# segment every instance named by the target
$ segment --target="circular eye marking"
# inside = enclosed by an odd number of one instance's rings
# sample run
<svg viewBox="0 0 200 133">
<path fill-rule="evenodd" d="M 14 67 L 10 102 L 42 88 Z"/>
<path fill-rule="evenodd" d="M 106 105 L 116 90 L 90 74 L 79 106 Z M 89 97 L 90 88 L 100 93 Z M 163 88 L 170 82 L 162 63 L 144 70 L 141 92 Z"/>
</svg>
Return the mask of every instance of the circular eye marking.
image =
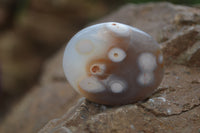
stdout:
<svg viewBox="0 0 200 133">
<path fill-rule="evenodd" d="M 94 43 L 93 45 L 92 41 L 88 40 L 80 40 L 76 45 L 76 50 L 81 54 L 88 54 L 92 52 L 94 48 Z"/>
<path fill-rule="evenodd" d="M 109 51 L 108 55 L 109 59 L 114 62 L 120 62 L 124 60 L 126 56 L 126 55 L 125 51 L 119 48 L 113 48 Z"/>
<path fill-rule="evenodd" d="M 154 55 L 150 53 L 143 53 L 141 54 L 140 54 L 138 59 L 139 67 L 142 71 L 147 72 L 151 72 L 156 68 L 157 64 L 156 63 L 156 59 Z"/>
<path fill-rule="evenodd" d="M 110 22 L 112 23 L 107 23 L 106 26 L 106 28 L 115 33 L 121 36 L 128 36 L 130 33 L 129 27 L 126 25 L 118 23 L 116 23 Z"/>
<path fill-rule="evenodd" d="M 90 67 L 90 71 L 92 75 L 103 75 L 106 69 L 106 65 L 104 64 L 94 64 Z"/>
<path fill-rule="evenodd" d="M 119 93 L 123 91 L 124 87 L 122 86 L 123 85 L 117 82 L 115 84 L 114 82 L 111 86 L 111 88 L 112 92 L 117 93 Z"/>
<path fill-rule="evenodd" d="M 79 82 L 80 87 L 84 90 L 90 92 L 97 93 L 102 91 L 106 89 L 105 88 L 103 84 L 98 81 L 99 80 L 94 77 L 88 77 L 84 79 Z"/>
<path fill-rule="evenodd" d="M 110 88 L 113 93 L 121 93 L 123 91 L 127 88 L 127 84 L 123 81 L 119 80 L 114 80 L 109 83 Z"/>
<path fill-rule="evenodd" d="M 138 78 L 138 83 L 141 85 L 147 85 L 151 84 L 154 80 L 154 76 L 153 73 L 149 72 L 145 73 L 141 73 Z"/>
<path fill-rule="evenodd" d="M 163 56 L 160 54 L 158 58 L 158 61 L 161 65 L 163 62 Z"/>
</svg>

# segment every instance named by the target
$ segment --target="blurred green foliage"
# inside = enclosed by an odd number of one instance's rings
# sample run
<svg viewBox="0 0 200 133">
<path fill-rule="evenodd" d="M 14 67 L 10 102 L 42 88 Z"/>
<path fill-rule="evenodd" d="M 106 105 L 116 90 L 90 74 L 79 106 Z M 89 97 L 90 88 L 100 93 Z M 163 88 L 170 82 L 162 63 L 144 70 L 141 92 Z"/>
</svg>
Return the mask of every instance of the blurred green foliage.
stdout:
<svg viewBox="0 0 200 133">
<path fill-rule="evenodd" d="M 200 4 L 200 0 L 123 0 L 126 2 L 138 3 L 153 2 L 161 2 L 162 1 L 169 2 L 177 4 L 191 5 L 194 4 Z"/>
</svg>

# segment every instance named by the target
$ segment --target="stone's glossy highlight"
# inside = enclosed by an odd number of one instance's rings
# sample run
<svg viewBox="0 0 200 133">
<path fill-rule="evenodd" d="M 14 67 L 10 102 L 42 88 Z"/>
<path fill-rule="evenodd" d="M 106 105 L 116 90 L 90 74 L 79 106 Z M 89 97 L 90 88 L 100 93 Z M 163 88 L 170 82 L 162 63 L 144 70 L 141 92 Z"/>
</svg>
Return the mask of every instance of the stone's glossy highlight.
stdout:
<svg viewBox="0 0 200 133">
<path fill-rule="evenodd" d="M 94 102 L 102 104 L 112 105 L 116 105 L 132 103 L 146 98 L 152 94 L 152 93 L 158 86 L 162 80 L 163 76 L 163 57 L 160 50 L 159 46 L 155 40 L 148 34 L 138 29 L 124 24 L 113 22 L 109 22 L 107 23 L 103 23 L 91 26 L 84 29 L 77 33 L 69 42 L 65 50 L 63 61 L 63 65 L 65 74 L 69 82 L 73 88 L 88 99 Z"/>
</svg>

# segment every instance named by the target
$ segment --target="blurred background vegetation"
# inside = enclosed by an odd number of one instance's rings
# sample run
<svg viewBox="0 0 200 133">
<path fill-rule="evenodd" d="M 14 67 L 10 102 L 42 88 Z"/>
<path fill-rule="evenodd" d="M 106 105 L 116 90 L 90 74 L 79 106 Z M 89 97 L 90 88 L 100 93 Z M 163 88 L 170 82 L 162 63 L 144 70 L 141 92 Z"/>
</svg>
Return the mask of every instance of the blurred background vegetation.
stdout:
<svg viewBox="0 0 200 133">
<path fill-rule="evenodd" d="M 37 82 L 38 78 L 42 71 L 42 66 L 46 59 L 50 58 L 53 54 L 66 44 L 66 43 L 70 38 L 74 34 L 89 23 L 106 15 L 112 11 L 127 3 L 131 3 L 160 2 L 165 0 L 0 0 L 0 121 L 6 113 L 24 94 L 28 93 L 31 87 Z M 168 2 L 192 6 L 195 4 L 200 4 L 200 0 L 168 0 Z"/>
</svg>

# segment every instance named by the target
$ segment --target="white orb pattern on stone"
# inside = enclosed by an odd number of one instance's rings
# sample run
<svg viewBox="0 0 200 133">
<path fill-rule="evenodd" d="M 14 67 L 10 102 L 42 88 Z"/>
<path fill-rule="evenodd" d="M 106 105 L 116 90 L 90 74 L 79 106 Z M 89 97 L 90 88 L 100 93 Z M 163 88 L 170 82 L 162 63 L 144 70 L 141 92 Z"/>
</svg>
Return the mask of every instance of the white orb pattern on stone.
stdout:
<svg viewBox="0 0 200 133">
<path fill-rule="evenodd" d="M 94 93 L 100 92 L 106 89 L 105 88 L 99 81 L 97 81 L 99 80 L 93 77 L 89 77 L 87 78 L 86 78 L 81 81 L 80 82 L 79 84 L 81 88 L 89 92 L 93 92 Z"/>
<path fill-rule="evenodd" d="M 155 69 L 157 65 L 156 61 L 156 57 L 151 53 L 143 53 L 139 55 L 138 61 L 140 69 L 145 72 L 151 72 Z"/>
<path fill-rule="evenodd" d="M 78 45 L 76 47 L 77 51 L 81 54 L 88 54 L 93 51 L 94 47 L 94 45 L 91 40 L 81 40 L 83 41 L 79 41 L 76 45 Z"/>
<path fill-rule="evenodd" d="M 138 81 L 140 85 L 147 85 L 151 84 L 154 80 L 154 74 L 150 72 L 145 72 L 147 73 L 141 73 L 138 78 Z"/>
<path fill-rule="evenodd" d="M 106 24 L 106 28 L 117 34 L 121 36 L 128 36 L 130 33 L 130 28 L 126 25 L 118 23 L 112 22 Z"/>
<path fill-rule="evenodd" d="M 109 59 L 114 62 L 120 62 L 124 60 L 126 56 L 126 54 L 122 49 L 118 48 L 113 48 L 109 51 L 108 55 Z"/>
<path fill-rule="evenodd" d="M 111 81 L 110 84 L 110 88 L 112 92 L 116 93 L 120 93 L 126 89 L 127 87 L 127 86 L 123 81 L 117 80 L 113 80 L 115 81 Z"/>
<path fill-rule="evenodd" d="M 104 64 L 93 64 L 90 69 L 91 74 L 94 75 L 100 75 L 104 74 L 104 73 L 106 69 L 106 65 Z"/>
<path fill-rule="evenodd" d="M 160 54 L 158 58 L 158 61 L 161 65 L 163 62 L 163 56 Z"/>
</svg>

